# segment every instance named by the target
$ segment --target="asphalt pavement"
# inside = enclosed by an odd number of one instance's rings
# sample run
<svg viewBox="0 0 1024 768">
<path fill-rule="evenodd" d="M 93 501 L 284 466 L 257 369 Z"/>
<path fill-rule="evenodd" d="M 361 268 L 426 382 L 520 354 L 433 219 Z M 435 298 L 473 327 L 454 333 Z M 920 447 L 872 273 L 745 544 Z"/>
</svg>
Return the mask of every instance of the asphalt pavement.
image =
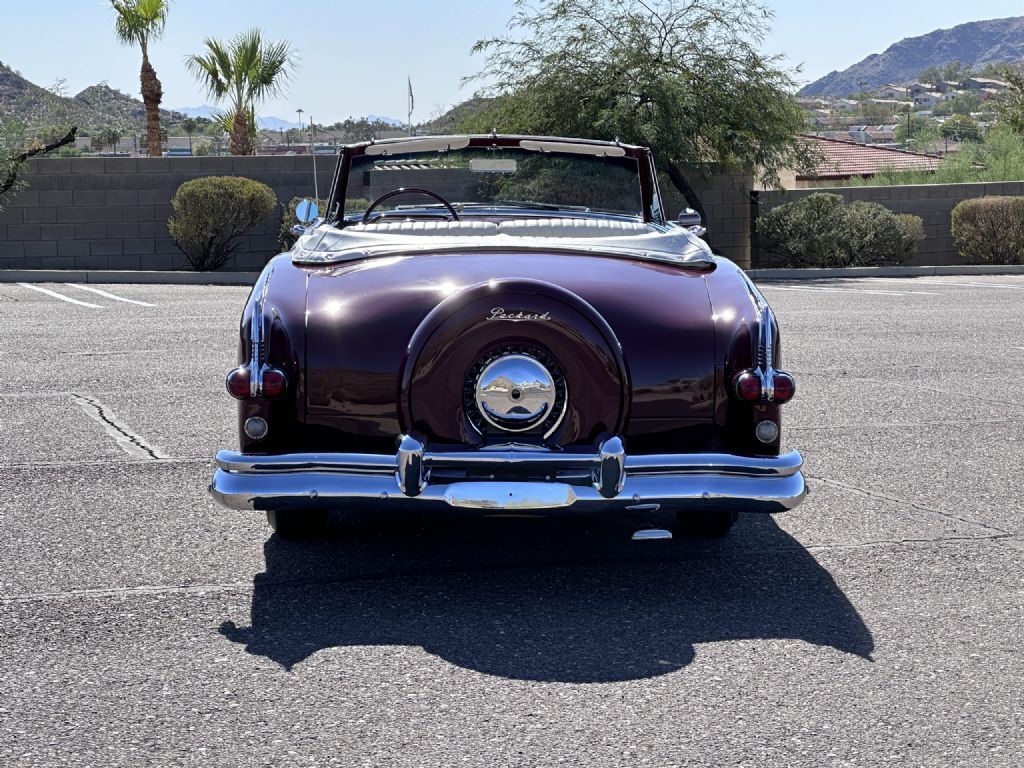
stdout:
<svg viewBox="0 0 1024 768">
<path fill-rule="evenodd" d="M 773 283 L 762 284 L 782 326 L 784 365 L 797 378 L 797 397 L 785 408 L 784 443 L 803 451 L 812 494 L 798 510 L 778 516 L 743 516 L 727 540 L 630 542 L 637 518 L 502 520 L 357 514 L 337 518 L 323 543 L 286 543 L 271 535 L 262 515 L 219 509 L 205 493 L 216 449 L 236 445 L 234 408 L 222 380 L 234 361 L 244 288 L 212 286 L 0 284 L 0 765 L 7 766 L 786 766 L 1021 766 L 1024 753 L 1024 484 L 1023 275 Z"/>
</svg>

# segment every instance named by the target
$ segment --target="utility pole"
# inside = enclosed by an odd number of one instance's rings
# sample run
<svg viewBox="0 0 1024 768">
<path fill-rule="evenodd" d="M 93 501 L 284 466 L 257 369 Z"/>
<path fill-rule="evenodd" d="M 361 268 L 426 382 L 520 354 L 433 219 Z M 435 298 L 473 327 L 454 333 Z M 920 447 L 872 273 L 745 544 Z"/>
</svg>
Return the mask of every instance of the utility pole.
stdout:
<svg viewBox="0 0 1024 768">
<path fill-rule="evenodd" d="M 300 108 L 296 110 L 298 115 L 298 119 L 300 135 L 300 139 L 301 141 L 302 119 L 302 115 L 304 110 Z"/>
</svg>

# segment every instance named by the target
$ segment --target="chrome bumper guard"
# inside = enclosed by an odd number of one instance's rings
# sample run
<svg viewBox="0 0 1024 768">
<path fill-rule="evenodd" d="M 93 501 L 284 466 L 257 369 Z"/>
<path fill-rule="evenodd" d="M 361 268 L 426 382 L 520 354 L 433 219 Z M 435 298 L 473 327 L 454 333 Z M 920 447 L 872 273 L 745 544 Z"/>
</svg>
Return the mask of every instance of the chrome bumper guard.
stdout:
<svg viewBox="0 0 1024 768">
<path fill-rule="evenodd" d="M 664 509 L 673 511 L 727 509 L 748 512 L 779 512 L 795 508 L 806 495 L 801 456 L 795 450 L 777 457 L 750 457 L 715 453 L 693 454 L 626 455 L 620 438 L 614 437 L 602 442 L 594 453 L 568 453 L 521 446 L 472 450 L 431 450 L 411 436 L 401 436 L 396 455 L 319 453 L 256 455 L 221 450 L 216 457 L 217 469 L 209 490 L 215 501 L 228 508 L 242 510 L 271 510 L 360 505 L 417 509 L 438 508 L 503 511 L 562 510 L 573 512 Z M 546 479 L 525 481 L 493 479 L 510 473 Z M 464 472 L 465 481 L 450 477 Z"/>
</svg>

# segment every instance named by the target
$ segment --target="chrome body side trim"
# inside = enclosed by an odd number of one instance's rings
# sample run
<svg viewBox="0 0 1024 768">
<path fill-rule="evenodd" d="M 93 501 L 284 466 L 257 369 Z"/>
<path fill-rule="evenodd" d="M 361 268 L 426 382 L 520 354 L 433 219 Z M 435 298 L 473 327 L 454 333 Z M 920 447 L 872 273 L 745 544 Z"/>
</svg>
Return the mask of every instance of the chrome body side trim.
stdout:
<svg viewBox="0 0 1024 768">
<path fill-rule="evenodd" d="M 271 267 L 262 284 L 259 297 L 254 306 L 250 326 L 250 359 L 248 365 L 250 373 L 250 397 L 258 397 L 262 395 L 263 375 L 265 370 L 268 366 L 266 362 L 266 342 L 264 309 L 269 290 L 270 281 L 275 267 Z"/>
<path fill-rule="evenodd" d="M 773 348 L 773 342 L 775 330 L 775 322 L 774 313 L 766 303 L 762 309 L 759 327 L 759 338 L 757 356 L 758 365 L 754 373 L 759 377 L 761 384 L 762 400 L 774 401 L 774 378 L 776 371 L 773 366 L 774 359 Z"/>
<path fill-rule="evenodd" d="M 806 493 L 800 454 L 794 451 L 777 457 L 749 457 L 726 454 L 696 454 L 626 455 L 619 437 L 608 438 L 594 453 L 573 453 L 545 450 L 427 450 L 421 441 L 403 435 L 396 454 L 295 454 L 271 456 L 220 451 L 210 492 L 221 505 L 234 509 L 338 508 L 350 503 L 377 504 L 382 508 L 502 510 L 542 509 L 593 512 L 658 507 L 669 510 L 732 509 L 753 512 L 779 512 L 798 506 Z M 514 470 L 509 479 L 488 479 Z M 518 479 L 532 474 L 541 479 Z"/>
</svg>

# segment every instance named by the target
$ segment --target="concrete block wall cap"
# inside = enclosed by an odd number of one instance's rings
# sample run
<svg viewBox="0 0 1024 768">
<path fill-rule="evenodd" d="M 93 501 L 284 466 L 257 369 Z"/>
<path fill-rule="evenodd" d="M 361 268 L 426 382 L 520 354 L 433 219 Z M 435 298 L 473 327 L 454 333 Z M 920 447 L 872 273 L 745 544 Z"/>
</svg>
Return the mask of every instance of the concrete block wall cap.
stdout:
<svg viewBox="0 0 1024 768">
<path fill-rule="evenodd" d="M 259 272 L 200 272 L 178 271 L 111 270 L 33 270 L 0 269 L 0 283 L 26 282 L 31 283 L 70 283 L 202 285 L 252 286 L 259 276 Z"/>
<path fill-rule="evenodd" d="M 752 279 L 761 281 L 786 280 L 848 279 L 872 277 L 917 277 L 943 275 L 950 276 L 1007 275 L 1024 274 L 1024 265 L 944 265 L 942 266 L 898 266 L 831 268 L 779 268 L 746 270 Z"/>
</svg>

